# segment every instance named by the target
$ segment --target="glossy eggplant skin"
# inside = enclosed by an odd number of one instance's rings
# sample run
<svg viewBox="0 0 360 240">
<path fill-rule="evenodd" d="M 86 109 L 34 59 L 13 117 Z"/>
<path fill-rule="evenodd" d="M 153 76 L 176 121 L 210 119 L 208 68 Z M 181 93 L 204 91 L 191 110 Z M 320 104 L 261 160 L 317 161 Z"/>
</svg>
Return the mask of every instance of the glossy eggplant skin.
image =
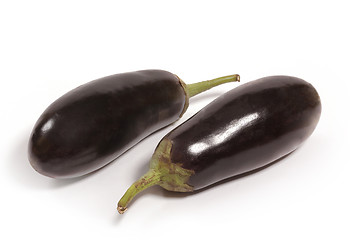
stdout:
<svg viewBox="0 0 360 240">
<path fill-rule="evenodd" d="M 225 179 L 252 171 L 268 165 L 287 154 L 293 151 L 307 138 L 312 134 L 319 120 L 321 112 L 321 102 L 318 94 L 312 85 L 298 78 L 286 76 L 271 76 L 247 83 L 232 90 L 222 95 L 181 125 L 169 133 L 164 139 L 170 140 L 172 144 L 170 156 L 171 162 L 185 169 L 194 171 L 193 175 L 189 178 L 188 183 L 195 191 Z"/>
<path fill-rule="evenodd" d="M 169 72 L 160 70 L 145 70 L 141 71 L 118 74 L 98 79 L 83 85 L 67 93 L 50 105 L 40 117 L 32 131 L 29 143 L 29 159 L 32 166 L 41 174 L 56 178 L 66 178 L 80 176 L 96 170 L 107 164 L 141 140 L 153 132 L 170 124 L 178 119 L 184 110 L 186 103 L 186 94 L 177 76 Z"/>
</svg>

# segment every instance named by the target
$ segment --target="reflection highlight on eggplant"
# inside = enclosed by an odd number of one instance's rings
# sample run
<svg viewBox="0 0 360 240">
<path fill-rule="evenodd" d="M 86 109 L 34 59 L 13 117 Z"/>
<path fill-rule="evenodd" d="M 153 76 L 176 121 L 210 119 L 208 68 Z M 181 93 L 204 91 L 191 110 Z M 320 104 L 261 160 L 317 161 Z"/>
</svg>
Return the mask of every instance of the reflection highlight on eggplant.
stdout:
<svg viewBox="0 0 360 240">
<path fill-rule="evenodd" d="M 201 142 L 195 143 L 189 146 L 188 151 L 194 154 L 198 154 L 211 147 L 214 146 L 221 144 L 225 141 L 232 137 L 235 133 L 237 133 L 243 129 L 243 128 L 248 126 L 254 121 L 259 118 L 260 114 L 257 112 L 255 112 L 236 120 L 231 121 L 227 126 L 225 131 L 223 131 L 223 130 L 216 134 L 209 136 Z"/>
<path fill-rule="evenodd" d="M 53 127 L 54 123 L 54 119 L 52 119 L 48 120 L 41 128 L 41 131 L 44 133 L 51 129 Z"/>
</svg>

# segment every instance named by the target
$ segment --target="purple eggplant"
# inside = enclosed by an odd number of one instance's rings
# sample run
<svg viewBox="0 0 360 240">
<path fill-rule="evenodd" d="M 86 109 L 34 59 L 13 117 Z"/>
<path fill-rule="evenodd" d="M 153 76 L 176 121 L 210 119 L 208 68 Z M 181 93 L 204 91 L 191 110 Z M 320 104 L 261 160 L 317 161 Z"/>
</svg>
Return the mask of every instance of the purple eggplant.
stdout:
<svg viewBox="0 0 360 240">
<path fill-rule="evenodd" d="M 150 162 L 150 170 L 130 187 L 118 203 L 118 210 L 121 214 L 126 211 L 128 204 L 137 193 L 153 185 L 159 185 L 169 191 L 184 192 L 193 192 L 235 176 L 241 176 L 263 168 L 280 159 L 293 151 L 311 135 L 319 120 L 321 112 L 321 103 L 318 93 L 312 85 L 301 79 L 287 76 L 272 76 L 259 79 L 240 86 L 220 96 L 192 117 L 166 135 L 159 143 Z"/>
<path fill-rule="evenodd" d="M 38 120 L 31 134 L 29 145 L 29 160 L 34 169 L 44 175 L 55 178 L 67 178 L 80 176 L 94 171 L 106 165 L 150 134 L 172 123 L 180 118 L 187 109 L 190 97 L 218 85 L 228 82 L 239 81 L 239 75 L 231 75 L 207 81 L 187 85 L 178 77 L 170 72 L 159 70 L 144 70 L 113 75 L 90 82 L 72 90 L 58 99 L 47 108 Z"/>
</svg>

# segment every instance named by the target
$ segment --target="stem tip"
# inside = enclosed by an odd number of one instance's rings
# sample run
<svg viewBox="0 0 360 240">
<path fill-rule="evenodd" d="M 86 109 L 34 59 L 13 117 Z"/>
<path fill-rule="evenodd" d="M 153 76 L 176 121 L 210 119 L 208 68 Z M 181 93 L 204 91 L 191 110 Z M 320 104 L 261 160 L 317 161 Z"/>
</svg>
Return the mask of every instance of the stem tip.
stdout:
<svg viewBox="0 0 360 240">
<path fill-rule="evenodd" d="M 127 208 L 125 207 L 118 206 L 117 209 L 120 214 L 124 214 L 127 210 Z"/>
</svg>

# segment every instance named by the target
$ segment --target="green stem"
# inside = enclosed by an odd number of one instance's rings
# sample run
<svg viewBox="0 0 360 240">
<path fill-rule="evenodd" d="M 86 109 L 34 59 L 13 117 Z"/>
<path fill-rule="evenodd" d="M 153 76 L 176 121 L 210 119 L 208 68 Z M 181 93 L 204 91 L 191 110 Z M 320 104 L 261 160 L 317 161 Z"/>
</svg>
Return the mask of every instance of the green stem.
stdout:
<svg viewBox="0 0 360 240">
<path fill-rule="evenodd" d="M 221 77 L 214 79 L 200 82 L 192 84 L 188 84 L 186 85 L 186 89 L 190 98 L 202 92 L 224 83 L 239 81 L 240 81 L 240 76 L 237 74 L 233 75 L 232 75 Z"/>
<path fill-rule="evenodd" d="M 131 185 L 130 187 L 123 196 L 118 203 L 118 205 L 117 209 L 120 214 L 122 214 L 127 210 L 127 206 L 128 204 L 134 197 L 136 195 L 140 192 L 154 185 L 158 185 L 161 181 L 161 177 L 159 173 L 152 169 L 150 169 L 147 173 L 143 175 L 140 179 Z"/>
<path fill-rule="evenodd" d="M 165 189 L 170 191 L 183 192 L 191 192 L 194 190 L 192 186 L 188 184 L 189 178 L 196 173 L 192 170 L 182 168 L 181 166 L 171 162 L 171 157 L 172 141 L 164 137 L 157 147 L 154 153 L 150 162 L 150 170 L 131 186 L 125 193 L 118 203 L 117 211 L 122 215 L 127 209 L 129 202 L 140 192 L 154 185 L 158 185 Z"/>
</svg>

